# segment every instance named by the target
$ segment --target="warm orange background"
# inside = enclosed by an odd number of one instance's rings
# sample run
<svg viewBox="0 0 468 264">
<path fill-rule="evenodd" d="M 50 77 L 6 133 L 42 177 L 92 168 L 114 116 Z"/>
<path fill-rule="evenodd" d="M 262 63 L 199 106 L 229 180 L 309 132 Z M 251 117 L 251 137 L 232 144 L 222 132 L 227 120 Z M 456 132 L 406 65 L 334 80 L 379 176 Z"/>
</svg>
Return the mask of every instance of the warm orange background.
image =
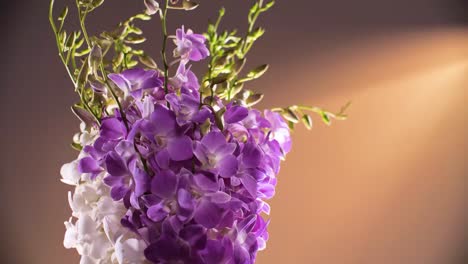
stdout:
<svg viewBox="0 0 468 264">
<path fill-rule="evenodd" d="M 358 0 L 354 1 L 324 0 L 280 0 L 275 9 L 261 20 L 269 32 L 253 51 L 250 65 L 270 62 L 272 69 L 262 80 L 252 83 L 252 87 L 268 94 L 261 107 L 284 106 L 295 103 L 317 105 L 333 110 L 350 100 L 354 103 L 349 110 L 350 119 L 325 128 L 316 117 L 314 130 L 310 131 L 300 128 L 294 132 L 294 149 L 282 167 L 276 196 L 271 203 L 273 208 L 268 249 L 259 254 L 258 263 L 329 264 L 468 264 L 467 251 L 468 240 L 467 141 L 468 31 L 463 15 L 467 7 L 466 1 L 406 0 Z M 53 38 L 46 21 L 47 1 L 20 1 L 2 8 L 2 27 L 6 35 L 1 47 L 3 52 L 1 102 L 2 145 L 0 195 L 2 205 L 0 251 L 0 263 L 78 263 L 76 252 L 62 248 L 64 221 L 70 214 L 66 198 L 67 187 L 59 182 L 59 165 L 73 159 L 77 154 L 67 146 L 79 124 L 67 108 L 77 99 L 57 58 Z M 231 11 L 224 26 L 235 27 L 239 16 L 244 17 L 247 1 L 225 0 L 221 1 L 201 1 L 201 9 L 195 13 L 174 15 L 169 22 L 174 27 L 183 23 L 199 30 L 204 28 L 206 19 L 223 3 Z M 106 9 L 90 19 L 102 29 L 142 8 L 142 1 L 115 0 L 106 2 Z M 159 48 L 159 27 L 155 23 L 144 28 L 158 44 L 147 46 L 154 55 Z M 74 1 L 57 1 L 57 6 Z"/>
</svg>

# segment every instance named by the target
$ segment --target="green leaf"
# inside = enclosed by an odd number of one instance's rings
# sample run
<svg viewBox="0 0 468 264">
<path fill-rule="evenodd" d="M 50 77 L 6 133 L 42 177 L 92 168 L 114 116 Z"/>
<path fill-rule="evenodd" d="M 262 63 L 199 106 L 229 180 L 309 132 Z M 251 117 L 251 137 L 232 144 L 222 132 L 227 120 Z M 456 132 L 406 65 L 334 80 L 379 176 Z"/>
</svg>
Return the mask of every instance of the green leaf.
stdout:
<svg viewBox="0 0 468 264">
<path fill-rule="evenodd" d="M 125 55 L 125 54 L 121 52 L 117 54 L 113 59 L 112 63 L 115 68 L 119 67 L 122 63 L 124 59 Z"/>
<path fill-rule="evenodd" d="M 80 40 L 79 36 L 80 36 L 79 32 L 76 34 L 77 38 L 76 42 L 74 46 L 75 49 L 78 49 L 84 44 L 85 40 L 86 39 L 82 38 Z"/>
<path fill-rule="evenodd" d="M 104 3 L 104 0 L 93 0 L 91 4 L 92 8 L 96 8 L 100 6 Z"/>
<path fill-rule="evenodd" d="M 211 79 L 211 85 L 215 85 L 223 83 L 227 81 L 229 77 L 229 74 L 221 74 L 221 75 L 214 77 L 216 78 Z"/>
<path fill-rule="evenodd" d="M 124 41 L 125 43 L 132 44 L 138 44 L 142 43 L 146 41 L 146 38 L 142 36 L 128 36 Z"/>
<path fill-rule="evenodd" d="M 249 35 L 247 41 L 248 43 L 252 43 L 257 40 L 264 35 L 266 29 L 259 27 Z"/>
<path fill-rule="evenodd" d="M 68 14 L 69 9 L 67 8 L 69 7 L 65 7 L 61 13 L 58 18 L 58 21 L 64 21 L 66 18 Z M 62 23 L 63 25 L 63 22 Z"/>
<path fill-rule="evenodd" d="M 80 90 L 83 90 L 84 86 L 87 82 L 89 74 L 89 63 L 84 62 L 79 72 L 77 82 L 77 86 L 76 88 Z"/>
<path fill-rule="evenodd" d="M 262 65 L 249 72 L 247 75 L 247 77 L 252 79 L 256 79 L 262 76 L 268 70 L 269 66 L 268 64 L 263 64 L 265 65 Z"/>
<path fill-rule="evenodd" d="M 128 60 L 126 63 L 126 64 L 128 68 L 132 68 L 136 66 L 137 64 L 138 66 L 138 61 L 134 60 Z"/>
<path fill-rule="evenodd" d="M 74 149 L 78 151 L 80 151 L 84 148 L 79 144 L 74 142 L 69 145 Z"/>
<path fill-rule="evenodd" d="M 59 36 L 60 46 L 61 44 L 61 49 L 64 50 L 67 39 L 67 33 L 66 31 L 62 31 Z"/>
<path fill-rule="evenodd" d="M 267 11 L 272 7 L 274 6 L 275 2 L 276 1 L 272 1 L 268 3 L 262 8 L 261 9 L 260 11 L 262 12 L 266 12 Z"/>
<path fill-rule="evenodd" d="M 248 18 L 249 25 L 252 24 L 253 20 L 253 18 L 258 11 L 259 9 L 259 4 L 257 1 L 251 8 L 249 11 Z"/>
<path fill-rule="evenodd" d="M 262 76 L 268 70 L 269 66 L 268 64 L 264 64 L 266 65 L 262 65 L 249 72 L 245 78 L 238 80 L 240 83 L 253 80 L 258 78 Z"/>
<path fill-rule="evenodd" d="M 75 31 L 68 39 L 65 45 L 67 49 L 70 49 L 75 46 L 77 35 Z"/>
<path fill-rule="evenodd" d="M 141 29 L 133 25 L 130 25 L 128 29 L 129 29 L 129 33 L 133 33 L 137 35 L 140 35 L 144 32 Z"/>
<path fill-rule="evenodd" d="M 302 121 L 305 126 L 308 130 L 312 129 L 313 123 L 312 119 L 310 115 L 304 114 L 302 117 Z"/>
<path fill-rule="evenodd" d="M 145 21 L 151 20 L 151 16 L 146 14 L 138 14 L 136 15 L 131 18 L 130 17 L 130 21 L 134 21 L 132 20 L 137 19 Z"/>
<path fill-rule="evenodd" d="M 78 52 L 75 52 L 75 57 L 79 57 L 84 56 L 88 54 L 89 54 L 90 50 L 91 49 L 87 48 L 83 50 Z"/>
</svg>

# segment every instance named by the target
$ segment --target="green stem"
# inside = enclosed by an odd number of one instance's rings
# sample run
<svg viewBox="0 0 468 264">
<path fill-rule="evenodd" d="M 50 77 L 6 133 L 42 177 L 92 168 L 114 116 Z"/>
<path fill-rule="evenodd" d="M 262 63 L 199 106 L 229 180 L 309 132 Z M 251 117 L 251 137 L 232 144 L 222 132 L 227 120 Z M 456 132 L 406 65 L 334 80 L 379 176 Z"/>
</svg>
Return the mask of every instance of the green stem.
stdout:
<svg viewBox="0 0 468 264">
<path fill-rule="evenodd" d="M 210 57 L 210 61 L 208 67 L 208 78 L 211 95 L 211 101 L 210 105 L 214 104 L 213 103 L 214 97 L 214 86 L 212 83 L 212 76 L 215 58 L 215 47 L 214 43 L 209 43 L 209 48 L 211 56 Z M 219 15 L 215 24 L 214 25 L 214 29 L 215 35 L 217 35 L 217 31 L 222 18 L 223 18 L 225 12 L 224 7 L 220 10 L 220 11 Z M 200 90 L 200 108 L 202 105 L 202 93 Z"/>
<path fill-rule="evenodd" d="M 164 9 L 163 9 L 161 18 L 163 37 L 163 41 L 161 54 L 162 56 L 164 68 L 164 89 L 166 94 L 168 94 L 168 82 L 169 76 L 168 78 L 169 66 L 167 61 L 166 52 L 168 35 L 167 32 L 167 13 L 169 5 L 169 0 L 166 0 L 165 3 Z"/>
<path fill-rule="evenodd" d="M 57 47 L 59 52 L 59 56 L 66 70 L 69 77 L 73 84 L 75 90 L 78 94 L 83 104 L 83 105 L 88 112 L 92 114 L 97 123 L 100 124 L 100 122 L 99 118 L 89 106 L 86 101 L 84 97 L 84 94 L 79 91 L 77 86 L 77 82 L 70 69 L 68 65 L 68 55 L 66 60 L 59 40 L 59 33 L 55 24 L 53 16 L 53 10 L 54 0 L 51 0 L 49 8 L 49 21 L 55 36 Z"/>
<path fill-rule="evenodd" d="M 244 58 L 246 54 L 250 49 L 252 46 L 253 45 L 248 45 L 247 42 L 248 37 L 252 32 L 254 28 L 256 22 L 261 12 L 262 11 L 260 11 L 263 5 L 263 0 L 258 0 L 258 8 L 254 15 L 250 24 L 249 23 L 249 27 L 245 37 L 243 41 L 242 54 L 243 57 L 241 58 Z"/>
<path fill-rule="evenodd" d="M 91 50 L 91 44 L 88 35 L 85 25 L 85 20 L 88 13 L 88 9 L 85 10 L 83 14 L 81 11 L 81 9 L 79 4 L 79 0 L 76 0 L 76 4 L 78 11 L 78 15 L 81 29 L 83 33 L 83 35 L 88 46 Z"/>
<path fill-rule="evenodd" d="M 343 107 L 341 109 L 338 113 L 334 113 L 330 112 L 318 107 L 302 106 L 298 105 L 294 105 L 290 107 L 289 108 L 293 110 L 306 111 L 313 112 L 319 114 L 324 113 L 333 118 L 337 120 L 344 120 L 348 117 L 344 113 L 346 109 L 350 104 L 350 102 Z M 275 112 L 282 112 L 284 108 L 272 108 L 271 110 Z"/>
</svg>

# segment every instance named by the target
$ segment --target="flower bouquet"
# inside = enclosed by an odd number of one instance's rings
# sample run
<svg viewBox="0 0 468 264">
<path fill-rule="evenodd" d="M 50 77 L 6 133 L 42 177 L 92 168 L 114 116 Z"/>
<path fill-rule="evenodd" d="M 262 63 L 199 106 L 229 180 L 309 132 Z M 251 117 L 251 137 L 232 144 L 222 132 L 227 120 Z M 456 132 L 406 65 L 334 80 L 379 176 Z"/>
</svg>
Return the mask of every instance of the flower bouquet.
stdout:
<svg viewBox="0 0 468 264">
<path fill-rule="evenodd" d="M 271 212 L 267 200 L 273 197 L 281 162 L 291 149 L 290 130 L 300 121 L 310 128 L 313 122 L 308 112 L 317 112 L 328 125 L 332 118 L 345 119 L 344 108 L 336 115 L 316 107 L 295 106 L 259 111 L 254 107 L 264 96 L 246 88 L 247 83 L 262 76 L 268 70 L 268 64 L 245 71 L 246 56 L 255 41 L 265 33 L 264 28 L 254 26 L 259 16 L 273 6 L 273 2 L 255 1 L 248 14 L 248 28 L 242 37 L 235 31 L 219 31 L 225 9 L 221 10 L 216 21 L 208 25 L 207 33 L 197 34 L 182 25 L 172 36 L 167 33 L 166 24 L 170 12 L 194 10 L 199 4 L 186 0 L 157 2 L 153 0 L 144 0 L 145 10 L 120 23 L 114 30 L 102 32 L 99 36 L 88 36 L 85 19 L 102 4 L 104 0 L 75 0 L 78 13 L 79 30 L 69 32 L 64 29 L 68 8 L 55 18 L 51 0 L 49 18 L 55 36 L 60 58 L 80 99 L 71 109 L 81 121 L 81 130 L 73 139 L 72 147 L 79 151 L 77 159 L 61 167 L 62 181 L 76 188 L 68 197 L 73 216 L 65 222 L 66 230 L 64 244 L 65 248 L 75 248 L 81 256 L 81 263 L 254 263 L 258 251 L 265 249 L 268 238 L 266 215 Z M 161 66 L 137 45 L 145 41 L 138 24 L 156 17 L 161 21 L 162 33 Z M 191 64 L 203 60 L 208 64 L 206 74 L 198 76 L 191 70 Z M 173 58 L 168 59 L 169 45 L 173 45 Z"/>
</svg>

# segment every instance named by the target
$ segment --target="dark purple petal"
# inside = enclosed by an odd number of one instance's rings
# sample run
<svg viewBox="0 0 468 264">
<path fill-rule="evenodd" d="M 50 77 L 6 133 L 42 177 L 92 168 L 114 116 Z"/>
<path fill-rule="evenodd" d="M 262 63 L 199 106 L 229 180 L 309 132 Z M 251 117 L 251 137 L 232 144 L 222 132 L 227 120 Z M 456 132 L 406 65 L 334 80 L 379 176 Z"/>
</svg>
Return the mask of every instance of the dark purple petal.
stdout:
<svg viewBox="0 0 468 264">
<path fill-rule="evenodd" d="M 192 158 L 193 154 L 192 140 L 187 136 L 181 136 L 183 137 L 174 138 L 169 140 L 167 148 L 170 158 L 175 161 L 179 161 L 186 160 Z"/>
<path fill-rule="evenodd" d="M 194 217 L 196 222 L 202 225 L 206 228 L 213 228 L 217 226 L 221 219 L 223 212 L 223 210 L 217 205 L 211 202 L 206 200 L 202 200 L 196 209 Z"/>
<path fill-rule="evenodd" d="M 148 246 L 145 250 L 144 253 L 147 259 L 155 263 L 187 263 L 183 261 L 188 257 L 189 251 L 187 247 L 182 244 L 178 243 L 175 239 L 163 237 L 162 238 Z"/>
<path fill-rule="evenodd" d="M 158 222 L 162 221 L 163 219 L 167 217 L 168 213 L 168 212 L 164 207 L 162 204 L 157 204 L 148 208 L 147 212 L 147 216 L 153 221 Z"/>
<path fill-rule="evenodd" d="M 107 170 L 112 176 L 123 176 L 129 173 L 126 165 L 120 156 L 115 152 L 110 152 L 108 156 L 106 157 L 105 162 Z"/>
<path fill-rule="evenodd" d="M 182 229 L 179 235 L 184 240 L 189 243 L 190 246 L 196 248 L 204 248 L 206 244 L 207 239 L 206 232 L 204 227 L 200 225 L 189 225 Z"/>
<path fill-rule="evenodd" d="M 256 180 L 251 176 L 247 174 L 243 175 L 242 176 L 240 179 L 244 188 L 248 191 L 252 198 L 255 198 L 257 195 L 257 187 L 258 185 Z"/>
<path fill-rule="evenodd" d="M 147 207 L 150 207 L 157 204 L 161 202 L 161 198 L 153 194 L 146 194 L 142 196 L 141 197 L 141 198 Z"/>
<path fill-rule="evenodd" d="M 247 108 L 240 106 L 234 106 L 230 108 L 229 108 L 224 115 L 224 118 L 225 122 L 229 124 L 239 122 L 246 118 L 247 117 L 249 113 Z"/>
<path fill-rule="evenodd" d="M 82 173 L 91 173 L 98 172 L 102 170 L 99 165 L 97 161 L 90 157 L 85 157 L 80 160 L 78 164 L 78 170 Z"/>
<path fill-rule="evenodd" d="M 227 143 L 224 135 L 220 132 L 210 132 L 203 138 L 201 142 L 208 150 L 213 151 L 214 151 L 219 147 Z"/>
<path fill-rule="evenodd" d="M 155 158 L 158 165 L 160 169 L 167 169 L 169 168 L 170 160 L 169 151 L 168 153 L 167 149 L 164 149 L 157 153 Z"/>
<path fill-rule="evenodd" d="M 260 165 L 261 162 L 263 158 L 263 155 L 260 149 L 255 146 L 254 144 L 249 143 L 244 146 L 243 151 L 242 153 L 243 157 L 242 161 L 245 167 L 250 168 L 254 168 Z"/>
<path fill-rule="evenodd" d="M 108 76 L 111 81 L 115 83 L 118 88 L 125 92 L 130 90 L 130 85 L 128 81 L 121 75 L 119 74 L 112 73 L 108 75 Z"/>
<path fill-rule="evenodd" d="M 246 249 L 239 245 L 236 245 L 234 248 L 233 257 L 234 263 L 239 264 L 252 264 L 249 253 Z"/>
<path fill-rule="evenodd" d="M 177 183 L 177 176 L 172 171 L 168 170 L 164 171 L 162 171 L 158 173 L 153 177 L 151 185 L 151 189 L 152 193 L 157 195 L 162 198 L 168 198 L 174 195 L 176 191 Z"/>
<path fill-rule="evenodd" d="M 219 190 L 219 184 L 215 175 L 206 173 L 198 173 L 194 175 L 193 176 L 194 181 L 198 187 L 204 191 L 210 191 L 214 192 Z"/>
<path fill-rule="evenodd" d="M 230 195 L 222 191 L 217 191 L 219 192 L 212 193 L 208 195 L 211 201 L 217 204 L 222 204 L 226 203 L 230 201 L 231 197 Z"/>
<path fill-rule="evenodd" d="M 129 190 L 128 187 L 127 187 L 123 185 L 120 185 L 112 187 L 111 192 L 111 196 L 113 200 L 118 201 L 122 199 L 126 195 Z"/>
<path fill-rule="evenodd" d="M 138 169 L 137 169 L 134 174 L 133 176 L 135 185 L 135 189 L 134 194 L 138 197 L 150 190 L 151 182 L 151 180 L 149 176 L 144 170 Z"/>
<path fill-rule="evenodd" d="M 154 125 L 154 129 L 156 134 L 166 134 L 174 130 L 175 130 L 176 126 L 175 114 L 166 108 L 160 105 L 155 105 L 155 107 L 154 111 L 151 116 L 151 120 Z"/>
<path fill-rule="evenodd" d="M 125 181 L 126 180 L 122 177 L 118 177 L 109 175 L 110 176 L 105 177 L 103 180 L 105 184 L 112 187 L 112 186 L 123 185 Z"/>
<path fill-rule="evenodd" d="M 115 118 L 110 118 L 102 121 L 100 129 L 100 135 L 105 138 L 108 139 L 114 140 L 116 139 L 123 138 L 125 134 L 126 130 L 124 124 L 122 124 L 122 122 Z"/>
<path fill-rule="evenodd" d="M 178 203 L 180 207 L 181 208 L 191 210 L 193 210 L 194 205 L 192 196 L 189 192 L 184 189 L 179 189 L 178 194 Z"/>
<path fill-rule="evenodd" d="M 206 244 L 206 247 L 201 254 L 203 259 L 204 263 L 209 264 L 217 264 L 222 263 L 225 258 L 226 253 L 228 253 L 225 246 L 222 241 L 214 240 L 208 240 Z"/>
<path fill-rule="evenodd" d="M 217 167 L 218 167 L 220 176 L 225 177 L 223 178 L 228 178 L 232 176 L 237 172 L 238 166 L 238 162 L 235 156 L 233 155 L 228 155 L 218 162 Z"/>
</svg>

